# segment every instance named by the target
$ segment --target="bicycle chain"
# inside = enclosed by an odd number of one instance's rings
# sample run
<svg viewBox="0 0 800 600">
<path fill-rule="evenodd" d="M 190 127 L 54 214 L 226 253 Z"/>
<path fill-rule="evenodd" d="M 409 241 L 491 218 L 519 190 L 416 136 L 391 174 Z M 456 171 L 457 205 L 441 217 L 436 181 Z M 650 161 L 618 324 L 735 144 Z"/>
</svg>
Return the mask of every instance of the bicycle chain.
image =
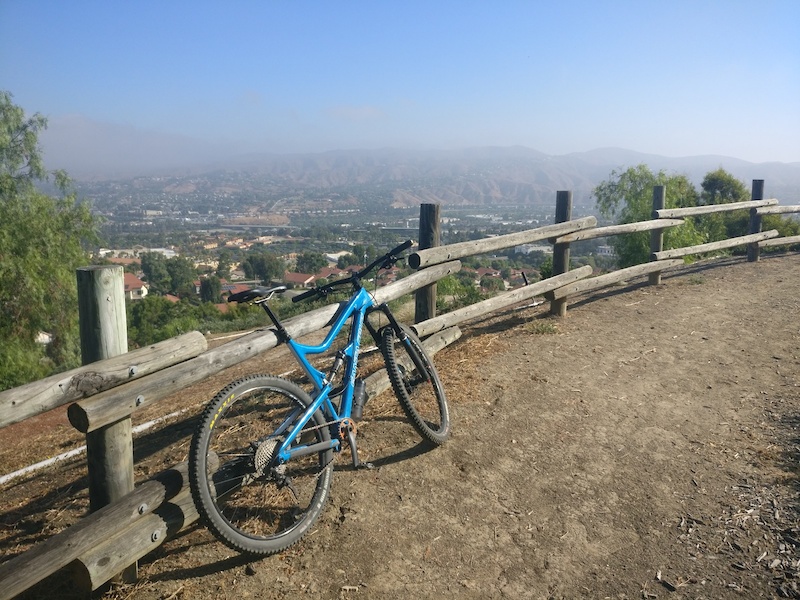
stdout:
<svg viewBox="0 0 800 600">
<path fill-rule="evenodd" d="M 339 433 L 338 437 L 341 439 L 345 439 L 347 429 L 351 429 L 355 435 L 357 432 L 357 426 L 355 421 L 350 418 L 345 418 L 337 420 L 330 421 L 317 425 L 309 426 L 303 429 L 303 433 L 310 431 L 313 431 L 324 428 L 328 428 L 332 425 L 339 424 Z"/>
</svg>

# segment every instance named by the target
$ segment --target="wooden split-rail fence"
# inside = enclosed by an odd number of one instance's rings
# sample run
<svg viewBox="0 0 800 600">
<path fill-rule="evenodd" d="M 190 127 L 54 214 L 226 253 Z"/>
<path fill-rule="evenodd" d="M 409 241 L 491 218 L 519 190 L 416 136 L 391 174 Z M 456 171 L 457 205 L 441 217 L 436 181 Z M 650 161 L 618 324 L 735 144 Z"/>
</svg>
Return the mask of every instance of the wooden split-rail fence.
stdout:
<svg viewBox="0 0 800 600">
<path fill-rule="evenodd" d="M 90 592 L 112 579 L 136 580 L 136 561 L 199 519 L 188 490 L 186 463 L 182 463 L 135 487 L 133 477 L 133 439 L 131 417 L 136 411 L 238 363 L 274 348 L 279 340 L 272 329 L 262 329 L 210 350 L 202 333 L 193 332 L 128 353 L 122 267 L 104 266 L 77 270 L 83 367 L 0 393 L 0 428 L 67 404 L 71 425 L 86 435 L 90 514 L 74 525 L 0 565 L 0 599 L 10 599 L 67 566 L 77 585 Z M 431 355 L 460 338 L 459 324 L 542 295 L 550 301 L 550 314 L 565 316 L 568 296 L 596 290 L 646 274 L 651 285 L 660 284 L 662 271 L 681 264 L 686 256 L 745 246 L 748 261 L 758 261 L 761 248 L 800 244 L 800 236 L 781 238 L 776 230 L 761 232 L 761 215 L 799 213 L 800 205 L 779 206 L 777 200 L 763 198 L 764 180 L 753 180 L 751 201 L 677 209 L 665 209 L 665 186 L 654 187 L 652 220 L 598 228 L 595 217 L 572 218 L 572 192 L 557 192 L 555 223 L 532 230 L 440 246 L 439 204 L 421 204 L 419 249 L 408 257 L 408 264 L 417 272 L 375 291 L 378 302 L 387 302 L 413 292 L 415 296 L 415 329 Z M 436 281 L 461 269 L 460 259 L 547 240 L 553 244 L 553 276 L 441 315 L 436 315 Z M 593 277 L 590 265 L 570 270 L 570 243 L 643 231 L 651 232 L 651 261 Z M 685 218 L 716 212 L 750 210 L 750 227 L 748 235 L 695 246 L 664 250 L 664 229 L 682 224 Z M 328 305 L 286 321 L 286 329 L 296 338 L 318 331 L 329 324 L 338 306 Z M 366 380 L 369 398 L 390 387 L 384 370 Z"/>
</svg>

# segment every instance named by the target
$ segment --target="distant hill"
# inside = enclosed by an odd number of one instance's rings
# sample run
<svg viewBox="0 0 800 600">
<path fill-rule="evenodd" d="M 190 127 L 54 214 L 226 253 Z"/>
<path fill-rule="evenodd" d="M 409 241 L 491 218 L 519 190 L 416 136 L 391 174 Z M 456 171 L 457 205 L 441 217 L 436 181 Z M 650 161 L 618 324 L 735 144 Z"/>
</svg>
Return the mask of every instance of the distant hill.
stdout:
<svg viewBox="0 0 800 600">
<path fill-rule="evenodd" d="M 766 179 L 766 194 L 800 202 L 800 163 L 753 163 L 726 156 L 702 156 L 673 158 L 613 148 L 561 155 L 548 155 L 525 147 L 486 147 L 447 151 L 408 151 L 393 149 L 340 151 L 302 155 L 270 155 L 243 157 L 219 166 L 258 174 L 280 182 L 325 189 L 356 185 L 390 186 L 396 188 L 396 199 L 410 203 L 435 199 L 447 204 L 511 203 L 515 204 L 552 203 L 556 190 L 572 190 L 577 203 L 586 201 L 597 184 L 610 176 L 611 172 L 644 163 L 654 171 L 662 170 L 684 174 L 699 186 L 706 173 L 722 167 L 750 186 L 752 179 Z"/>
<path fill-rule="evenodd" d="M 95 143 L 70 151 L 69 141 L 61 128 L 58 135 L 43 135 L 45 158 L 50 168 L 65 168 L 77 181 L 121 180 L 144 175 L 158 175 L 170 178 L 172 186 L 178 180 L 224 172 L 228 184 L 256 179 L 271 190 L 369 195 L 371 190 L 384 197 L 390 194 L 396 205 L 415 205 L 422 201 L 436 201 L 445 204 L 552 204 L 556 190 L 573 190 L 576 205 L 591 204 L 591 190 L 613 172 L 644 163 L 652 169 L 685 174 L 698 185 L 706 173 L 722 167 L 750 186 L 752 179 L 764 179 L 766 196 L 779 198 L 785 203 L 800 203 L 800 163 L 753 163 L 726 156 L 665 157 L 616 148 L 605 148 L 579 153 L 548 155 L 526 147 L 487 147 L 440 151 L 417 151 L 386 148 L 374 150 L 342 150 L 311 154 L 265 154 L 234 156 L 229 148 L 212 150 L 179 137 L 164 137 L 152 151 L 127 154 L 118 145 L 104 150 L 104 145 L 113 145 L 111 139 L 97 135 Z M 223 151 L 232 158 L 211 158 Z"/>
</svg>

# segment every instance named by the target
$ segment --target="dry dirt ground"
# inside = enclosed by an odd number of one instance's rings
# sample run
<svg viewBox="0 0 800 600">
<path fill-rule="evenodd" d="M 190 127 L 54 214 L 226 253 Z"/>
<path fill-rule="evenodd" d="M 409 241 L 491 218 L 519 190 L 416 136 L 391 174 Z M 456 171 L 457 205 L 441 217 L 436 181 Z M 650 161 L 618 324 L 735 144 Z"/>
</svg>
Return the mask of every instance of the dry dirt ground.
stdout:
<svg viewBox="0 0 800 600">
<path fill-rule="evenodd" d="M 139 562 L 139 582 L 93 594 L 104 599 L 275 598 L 763 598 L 800 597 L 800 503 L 798 499 L 798 431 L 800 396 L 800 256 L 782 255 L 747 264 L 742 258 L 707 261 L 666 274 L 661 287 L 636 282 L 572 301 L 566 319 L 549 318 L 544 305 L 513 310 L 464 327 L 464 337 L 435 358 L 452 406 L 454 434 L 445 446 L 432 450 L 422 445 L 410 426 L 368 404 L 359 431 L 361 455 L 378 466 L 372 471 L 352 471 L 345 453 L 338 459 L 330 502 L 312 533 L 284 554 L 252 562 L 233 553 L 196 525 Z M 9 558 L 82 516 L 87 506 L 83 457 L 4 485 L 0 492 L 0 550 Z M 201 402 L 236 374 L 271 369 L 265 357 L 223 374 L 161 405 L 162 414 L 188 405 L 190 410 L 136 439 L 137 481 L 183 459 Z M 0 430 L 0 474 L 81 443 L 59 415 L 44 438 L 44 426 Z M 25 597 L 74 597 L 61 573 L 28 593 Z"/>
</svg>

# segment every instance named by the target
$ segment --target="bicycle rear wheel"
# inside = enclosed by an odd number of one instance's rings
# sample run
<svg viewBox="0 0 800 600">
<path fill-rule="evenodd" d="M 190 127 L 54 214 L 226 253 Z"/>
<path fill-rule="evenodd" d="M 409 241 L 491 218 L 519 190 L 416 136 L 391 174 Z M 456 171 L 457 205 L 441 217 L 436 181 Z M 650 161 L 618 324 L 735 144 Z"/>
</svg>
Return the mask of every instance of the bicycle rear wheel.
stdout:
<svg viewBox="0 0 800 600">
<path fill-rule="evenodd" d="M 381 348 L 392 387 L 404 411 L 420 435 L 435 444 L 440 445 L 449 437 L 450 431 L 449 410 L 445 393 L 434 365 L 415 334 L 405 325 L 400 324 L 403 335 L 399 337 L 391 326 L 384 327 L 381 336 Z"/>
<path fill-rule="evenodd" d="M 332 477 L 332 450 L 328 449 L 279 464 L 275 454 L 296 420 L 311 402 L 309 395 L 292 382 L 274 376 L 256 375 L 232 383 L 217 394 L 205 409 L 191 443 L 189 458 L 189 477 L 192 496 L 202 520 L 218 539 L 233 549 L 247 554 L 266 555 L 277 553 L 297 542 L 309 529 L 320 515 L 328 496 Z M 330 440 L 330 433 L 319 410 L 305 427 L 296 444 L 313 444 Z"/>
</svg>

